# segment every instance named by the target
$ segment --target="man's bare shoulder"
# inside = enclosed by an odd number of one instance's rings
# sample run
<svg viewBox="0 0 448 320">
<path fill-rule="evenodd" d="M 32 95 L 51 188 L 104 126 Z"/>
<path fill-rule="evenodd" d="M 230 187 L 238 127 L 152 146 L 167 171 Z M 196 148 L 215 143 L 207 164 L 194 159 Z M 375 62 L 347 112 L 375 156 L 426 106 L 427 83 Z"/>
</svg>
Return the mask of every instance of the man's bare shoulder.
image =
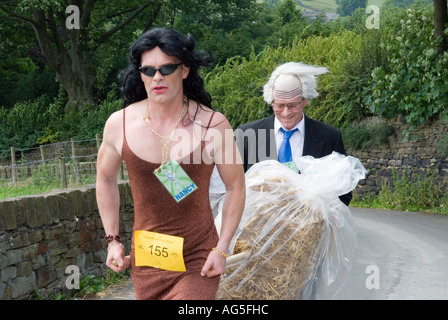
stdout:
<svg viewBox="0 0 448 320">
<path fill-rule="evenodd" d="M 118 110 L 110 115 L 105 124 L 103 136 L 105 140 L 114 141 L 122 135 L 123 121 L 123 110 Z"/>
<path fill-rule="evenodd" d="M 228 123 L 228 121 L 225 115 L 218 111 L 215 111 L 215 113 L 212 120 L 212 125 L 214 124 L 218 124 L 223 122 Z"/>
<path fill-rule="evenodd" d="M 122 125 L 123 117 L 123 109 L 119 109 L 121 110 L 116 111 L 110 115 L 106 122 L 106 124 L 112 125 L 113 126 L 117 125 L 121 123 Z"/>
<path fill-rule="evenodd" d="M 225 116 L 225 115 L 218 111 L 212 110 L 213 109 L 204 106 L 202 112 L 198 115 L 200 115 L 200 120 L 206 127 L 209 123 L 209 127 L 212 128 L 226 129 L 231 128 L 230 124 L 228 120 Z"/>
</svg>

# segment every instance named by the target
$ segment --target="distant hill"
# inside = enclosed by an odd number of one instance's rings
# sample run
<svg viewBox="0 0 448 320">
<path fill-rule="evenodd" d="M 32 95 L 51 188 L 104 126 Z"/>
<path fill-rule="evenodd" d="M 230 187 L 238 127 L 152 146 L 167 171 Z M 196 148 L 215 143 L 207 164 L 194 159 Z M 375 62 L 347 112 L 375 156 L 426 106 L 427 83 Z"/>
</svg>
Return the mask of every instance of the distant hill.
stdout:
<svg viewBox="0 0 448 320">
<path fill-rule="evenodd" d="M 307 16 L 314 19 L 318 14 L 322 13 L 326 14 L 327 20 L 335 20 L 338 16 L 336 13 L 337 9 L 337 5 L 335 0 L 297 0 L 297 5 L 302 8 L 302 12 L 304 16 Z M 368 5 L 376 5 L 381 7 L 385 0 L 368 0 Z"/>
<path fill-rule="evenodd" d="M 336 12 L 337 6 L 335 0 L 313 0 L 311 1 L 300 0 L 296 1 L 299 7 L 300 7 L 306 11 L 313 11 L 332 12 Z"/>
<path fill-rule="evenodd" d="M 295 0 L 298 6 L 302 8 L 304 12 L 316 12 L 331 13 L 335 13 L 337 9 L 336 0 Z M 376 5 L 380 7 L 387 0 L 368 0 L 368 5 Z M 282 0 L 267 0 L 263 1 L 272 5 L 281 1 Z"/>
<path fill-rule="evenodd" d="M 336 2 L 335 0 L 298 0 L 296 1 L 298 5 L 298 6 L 308 11 L 315 10 L 313 11 L 332 12 L 336 12 L 337 7 Z M 380 7 L 381 7 L 385 0 L 368 0 L 368 5 L 376 5 Z"/>
</svg>

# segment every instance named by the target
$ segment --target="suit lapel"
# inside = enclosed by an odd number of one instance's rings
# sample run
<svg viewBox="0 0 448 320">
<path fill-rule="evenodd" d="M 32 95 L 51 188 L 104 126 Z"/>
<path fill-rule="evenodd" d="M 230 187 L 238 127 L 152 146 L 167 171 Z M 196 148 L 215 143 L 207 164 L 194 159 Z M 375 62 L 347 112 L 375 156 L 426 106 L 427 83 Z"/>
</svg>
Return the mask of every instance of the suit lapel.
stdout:
<svg viewBox="0 0 448 320">
<path fill-rule="evenodd" d="M 268 149 L 266 154 L 267 156 L 263 159 L 259 159 L 259 161 L 266 160 L 276 160 L 279 158 L 278 157 L 275 144 L 274 123 L 275 115 L 271 115 L 268 119 L 267 123 L 266 132 L 265 134 L 261 135 L 259 135 L 259 141 L 258 139 L 259 146 L 264 146 Z M 268 153 L 270 154 L 268 156 L 267 153 Z"/>
<path fill-rule="evenodd" d="M 321 157 L 322 151 L 324 145 L 324 141 L 321 137 L 318 129 L 315 127 L 314 120 L 309 118 L 305 115 L 305 137 L 303 151 L 303 156 L 309 155 L 317 158 Z"/>
</svg>

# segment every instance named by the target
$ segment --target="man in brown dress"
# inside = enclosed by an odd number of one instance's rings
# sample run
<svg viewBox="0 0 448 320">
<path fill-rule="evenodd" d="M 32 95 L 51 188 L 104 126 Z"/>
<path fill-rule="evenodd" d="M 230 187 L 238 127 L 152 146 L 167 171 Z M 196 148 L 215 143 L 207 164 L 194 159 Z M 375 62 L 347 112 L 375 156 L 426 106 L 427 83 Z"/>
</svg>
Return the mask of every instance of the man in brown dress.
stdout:
<svg viewBox="0 0 448 320">
<path fill-rule="evenodd" d="M 211 98 L 204 89 L 203 82 L 198 73 L 198 67 L 211 64 L 211 56 L 194 50 L 195 42 L 191 35 L 184 36 L 171 28 L 152 29 L 143 34 L 131 48 L 129 67 L 121 73 L 125 108 L 112 114 L 106 123 L 97 163 L 97 200 L 108 243 L 107 266 L 117 273 L 130 266 L 137 299 L 214 299 L 219 283 L 219 275 L 224 272 L 230 242 L 240 221 L 244 206 L 245 196 L 244 172 L 241 159 L 233 138 L 233 130 L 224 115 L 211 109 Z M 130 260 L 125 259 L 119 235 L 119 195 L 117 185 L 117 174 L 123 159 L 126 164 L 134 200 L 135 218 Z M 221 231 L 218 237 L 211 211 L 208 194 L 210 179 L 215 163 L 226 188 Z"/>
</svg>

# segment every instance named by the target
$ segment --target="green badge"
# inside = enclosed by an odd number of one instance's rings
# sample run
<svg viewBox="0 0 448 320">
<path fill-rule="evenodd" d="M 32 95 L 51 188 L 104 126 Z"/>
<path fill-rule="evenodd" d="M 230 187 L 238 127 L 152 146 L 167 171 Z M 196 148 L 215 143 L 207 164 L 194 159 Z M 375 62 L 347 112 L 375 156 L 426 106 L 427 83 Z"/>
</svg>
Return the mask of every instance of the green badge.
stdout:
<svg viewBox="0 0 448 320">
<path fill-rule="evenodd" d="M 297 170 L 293 162 L 294 161 L 289 161 L 291 162 L 283 163 L 283 164 L 295 172 L 297 172 Z"/>
<path fill-rule="evenodd" d="M 164 186 L 177 202 L 181 201 L 183 199 L 198 188 L 182 168 L 175 160 L 171 160 L 160 168 L 155 170 L 154 173 Z"/>
</svg>

